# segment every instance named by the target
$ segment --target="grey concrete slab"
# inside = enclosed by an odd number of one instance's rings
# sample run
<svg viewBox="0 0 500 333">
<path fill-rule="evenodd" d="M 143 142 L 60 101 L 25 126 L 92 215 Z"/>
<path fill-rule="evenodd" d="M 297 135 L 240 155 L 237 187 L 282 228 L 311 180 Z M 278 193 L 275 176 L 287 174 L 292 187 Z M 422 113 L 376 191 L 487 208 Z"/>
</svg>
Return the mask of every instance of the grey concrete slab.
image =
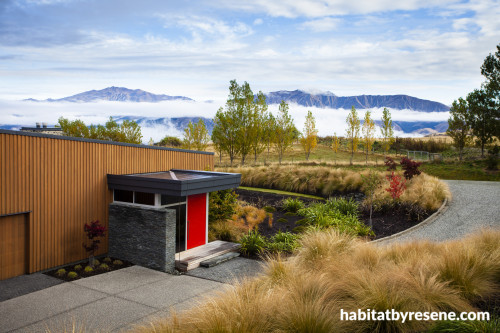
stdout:
<svg viewBox="0 0 500 333">
<path fill-rule="evenodd" d="M 154 307 L 158 309 L 167 308 L 197 295 L 201 295 L 213 289 L 222 290 L 225 285 L 218 282 L 206 280 L 184 275 L 176 276 L 172 275 L 162 280 L 138 287 L 134 289 L 117 294 L 117 296 L 149 306 Z"/>
<path fill-rule="evenodd" d="M 132 266 L 126 268 L 103 274 L 70 282 L 72 283 L 105 293 L 111 294 L 115 294 L 157 281 L 172 276 L 166 273 L 157 271 L 139 266 Z"/>
<path fill-rule="evenodd" d="M 106 297 L 107 295 L 103 293 L 70 283 L 64 283 L 49 288 L 8 300 L 0 303 L 0 332 L 6 332 L 26 326 L 75 308 Z"/>
<path fill-rule="evenodd" d="M 246 258 L 238 257 L 209 268 L 200 267 L 187 272 L 187 275 L 224 283 L 233 283 L 247 277 L 254 277 L 263 271 L 262 262 Z"/>
<path fill-rule="evenodd" d="M 72 332 L 73 327 L 86 332 L 110 332 L 119 328 L 130 325 L 144 317 L 154 313 L 156 309 L 120 298 L 112 296 L 90 303 L 50 318 L 44 321 L 22 328 L 17 332 L 42 332 L 48 329 L 52 332 Z"/>
<path fill-rule="evenodd" d="M 5 280 L 0 281 L 0 302 L 13 298 L 17 297 L 40 290 L 63 283 L 65 281 L 40 273 L 36 273 L 32 274 L 19 276 Z"/>
</svg>

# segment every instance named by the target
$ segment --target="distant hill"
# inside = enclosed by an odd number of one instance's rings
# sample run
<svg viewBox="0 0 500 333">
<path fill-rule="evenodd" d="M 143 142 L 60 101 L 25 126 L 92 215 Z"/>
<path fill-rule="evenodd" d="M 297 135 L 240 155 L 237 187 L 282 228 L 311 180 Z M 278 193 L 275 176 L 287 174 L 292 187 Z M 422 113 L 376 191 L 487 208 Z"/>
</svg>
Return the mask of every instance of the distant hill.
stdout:
<svg viewBox="0 0 500 333">
<path fill-rule="evenodd" d="M 349 109 L 353 106 L 358 109 L 380 108 L 384 107 L 401 110 L 404 109 L 426 112 L 444 112 L 449 111 L 449 107 L 441 103 L 433 101 L 421 99 L 406 95 L 371 95 L 349 96 L 339 97 L 330 92 L 315 94 L 309 93 L 301 90 L 287 91 L 277 91 L 266 94 L 268 104 L 278 104 L 283 100 L 289 103 L 295 103 L 299 105 L 306 106 L 337 109 L 341 108 L 345 109 Z"/>
<path fill-rule="evenodd" d="M 109 87 L 101 90 L 93 90 L 67 97 L 59 99 L 47 99 L 46 102 L 75 102 L 84 103 L 89 102 L 108 101 L 131 102 L 147 102 L 154 103 L 164 101 L 176 100 L 193 101 L 191 98 L 180 96 L 158 95 L 138 89 L 133 90 L 131 89 L 120 87 Z M 40 101 L 35 99 L 30 98 L 24 101 Z"/>
</svg>

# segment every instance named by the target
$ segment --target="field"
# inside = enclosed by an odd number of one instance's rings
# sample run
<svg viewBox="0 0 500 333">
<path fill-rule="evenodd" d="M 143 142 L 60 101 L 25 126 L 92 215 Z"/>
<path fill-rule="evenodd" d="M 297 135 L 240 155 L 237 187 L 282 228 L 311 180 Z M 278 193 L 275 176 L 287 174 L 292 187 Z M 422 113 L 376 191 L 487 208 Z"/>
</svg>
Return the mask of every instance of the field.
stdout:
<svg viewBox="0 0 500 333">
<path fill-rule="evenodd" d="M 362 152 L 354 152 L 353 165 L 350 165 L 350 152 L 344 147 L 336 154 L 328 145 L 321 142 L 311 154 L 309 160 L 306 161 L 302 147 L 297 143 L 287 152 L 283 158 L 282 164 L 287 165 L 316 166 L 341 167 L 349 170 L 358 171 L 366 170 L 367 166 L 383 172 L 386 168 L 384 164 L 384 154 L 380 152 L 370 153 L 366 162 L 366 155 Z M 491 171 L 486 169 L 486 161 L 477 158 L 481 151 L 476 148 L 468 148 L 465 155 L 463 162 L 459 162 L 455 151 L 452 148 L 442 153 L 443 160 L 439 163 L 424 162 L 420 169 L 428 174 L 442 179 L 459 180 L 500 181 L 500 175 L 499 171 Z M 245 166 L 254 166 L 273 165 L 278 164 L 278 156 L 276 152 L 271 149 L 270 152 L 265 151 L 259 155 L 255 163 L 253 155 L 246 158 Z M 221 160 L 216 152 L 215 159 L 215 164 L 218 169 L 230 166 L 229 158 L 223 155 Z M 397 154 L 393 151 L 388 156 L 398 161 L 404 156 L 407 156 L 405 152 Z M 236 158 L 233 162 L 234 167 L 241 166 L 241 158 Z M 449 137 L 438 137 L 438 139 L 434 138 L 434 140 L 449 140 Z M 428 141 L 430 138 L 425 137 L 418 140 Z M 210 146 L 209 151 L 213 151 Z"/>
</svg>

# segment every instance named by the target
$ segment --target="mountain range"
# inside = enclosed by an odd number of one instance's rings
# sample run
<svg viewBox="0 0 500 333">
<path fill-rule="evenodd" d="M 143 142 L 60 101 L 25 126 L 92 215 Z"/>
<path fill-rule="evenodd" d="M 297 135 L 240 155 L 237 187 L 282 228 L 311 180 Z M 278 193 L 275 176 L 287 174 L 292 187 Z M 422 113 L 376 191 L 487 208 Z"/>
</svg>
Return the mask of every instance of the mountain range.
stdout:
<svg viewBox="0 0 500 333">
<path fill-rule="evenodd" d="M 178 100 L 193 101 L 191 98 L 180 96 L 158 95 L 138 89 L 133 90 L 131 89 L 120 87 L 116 87 L 112 86 L 101 90 L 93 90 L 58 99 L 52 99 L 50 98 L 43 101 L 50 102 L 76 102 L 83 103 L 103 101 L 132 102 L 147 102 L 154 103 L 164 101 Z M 30 98 L 24 101 L 28 101 L 39 102 L 40 100 Z"/>
<path fill-rule="evenodd" d="M 283 100 L 289 103 L 294 103 L 308 107 L 330 108 L 337 109 L 341 108 L 350 110 L 353 105 L 357 109 L 361 109 L 380 108 L 385 107 L 395 109 L 405 109 L 426 112 L 444 112 L 449 111 L 449 107 L 441 103 L 433 101 L 421 99 L 406 95 L 370 95 L 348 96 L 340 97 L 330 92 L 316 94 L 310 93 L 300 90 L 292 91 L 277 91 L 266 94 L 266 100 L 268 104 L 278 104 Z"/>
<path fill-rule="evenodd" d="M 357 109 L 365 109 L 386 107 L 392 109 L 394 116 L 400 110 L 411 110 L 424 113 L 433 112 L 444 112 L 449 111 L 449 107 L 441 103 L 405 95 L 369 95 L 347 96 L 340 97 L 330 92 L 313 93 L 300 90 L 287 91 L 283 90 L 266 93 L 267 104 L 279 104 L 282 100 L 307 107 L 331 108 L 333 113 L 337 109 L 349 109 L 353 106 Z M 163 94 L 155 94 L 138 89 L 131 89 L 120 87 L 109 87 L 101 90 L 93 90 L 58 99 L 47 99 L 42 101 L 49 102 L 88 103 L 101 101 L 128 102 L 139 103 L 143 102 L 154 103 L 176 100 L 187 101 L 194 101 L 193 99 L 183 96 L 171 96 Z M 130 119 L 136 120 L 142 127 L 161 127 L 179 132 L 186 128 L 189 121 L 197 121 L 198 117 L 157 118 L 135 117 L 124 117 L 120 115 L 116 115 L 115 119 L 119 120 Z M 393 121 L 394 128 L 405 133 L 415 133 L 423 135 L 446 131 L 448 122 L 424 121 L 413 122 L 405 121 Z M 213 127 L 213 120 L 202 116 L 210 132 Z M 24 101 L 40 102 L 42 100 L 28 99 Z"/>
</svg>

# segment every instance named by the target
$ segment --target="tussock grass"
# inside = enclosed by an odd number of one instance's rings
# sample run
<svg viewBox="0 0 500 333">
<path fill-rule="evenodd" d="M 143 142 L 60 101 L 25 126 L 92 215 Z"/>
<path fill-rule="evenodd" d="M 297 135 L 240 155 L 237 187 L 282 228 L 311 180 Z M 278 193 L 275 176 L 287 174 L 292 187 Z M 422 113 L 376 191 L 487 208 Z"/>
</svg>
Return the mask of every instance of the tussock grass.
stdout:
<svg viewBox="0 0 500 333">
<path fill-rule="evenodd" d="M 272 166 L 268 167 L 246 167 L 223 169 L 223 171 L 242 173 L 242 185 L 246 186 L 268 188 L 287 191 L 328 196 L 341 192 L 364 191 L 362 175 L 367 176 L 369 170 L 358 171 L 342 168 L 287 166 Z M 447 185 L 435 177 L 426 174 L 422 174 L 407 182 L 407 188 L 400 198 L 401 202 L 410 203 L 430 211 L 438 209 L 441 205 L 445 198 L 451 198 L 451 194 Z M 382 184 L 375 194 L 375 200 L 382 204 L 391 202 L 390 194 L 384 189 L 389 187 L 385 172 L 378 172 Z"/>
<path fill-rule="evenodd" d="M 137 332 L 408 332 L 429 330 L 435 323 L 431 321 L 340 321 L 340 309 L 351 311 L 372 309 L 379 311 L 391 310 L 402 311 L 475 311 L 473 304 L 479 299 L 487 299 L 497 295 L 500 284 L 499 274 L 500 230 L 486 230 L 460 241 L 452 241 L 444 243 L 418 242 L 384 246 L 378 246 L 330 229 L 322 232 L 308 232 L 300 241 L 302 245 L 293 256 L 285 260 L 282 256 L 269 257 L 263 274 L 251 280 L 244 281 L 209 299 L 192 309 L 152 323 L 149 327 L 138 328 Z"/>
</svg>

